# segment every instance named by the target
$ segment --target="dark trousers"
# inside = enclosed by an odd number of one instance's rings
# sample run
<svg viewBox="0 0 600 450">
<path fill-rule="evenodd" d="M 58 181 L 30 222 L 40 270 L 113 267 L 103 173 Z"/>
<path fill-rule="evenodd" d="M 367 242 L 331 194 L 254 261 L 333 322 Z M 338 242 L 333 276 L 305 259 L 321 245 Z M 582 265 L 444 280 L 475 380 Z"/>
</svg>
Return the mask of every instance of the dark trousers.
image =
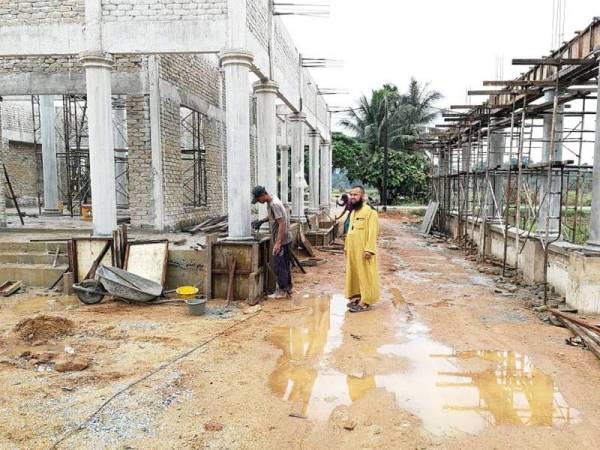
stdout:
<svg viewBox="0 0 600 450">
<path fill-rule="evenodd" d="M 292 288 L 291 265 L 291 244 L 282 245 L 279 255 L 273 255 L 272 263 L 274 271 L 277 277 L 277 282 L 279 289 L 290 292 Z"/>
</svg>

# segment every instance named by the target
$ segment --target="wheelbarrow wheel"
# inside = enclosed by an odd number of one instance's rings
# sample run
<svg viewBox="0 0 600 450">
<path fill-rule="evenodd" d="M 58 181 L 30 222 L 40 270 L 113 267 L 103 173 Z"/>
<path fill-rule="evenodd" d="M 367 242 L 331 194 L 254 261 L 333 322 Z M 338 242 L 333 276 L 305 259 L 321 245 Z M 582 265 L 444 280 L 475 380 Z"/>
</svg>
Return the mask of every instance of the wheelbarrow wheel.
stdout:
<svg viewBox="0 0 600 450">
<path fill-rule="evenodd" d="M 78 284 L 74 284 L 73 287 L 76 292 L 78 297 L 81 302 L 87 305 L 91 305 L 100 303 L 103 299 L 106 294 L 106 292 L 98 281 L 94 280 L 84 280 L 83 282 Z"/>
</svg>

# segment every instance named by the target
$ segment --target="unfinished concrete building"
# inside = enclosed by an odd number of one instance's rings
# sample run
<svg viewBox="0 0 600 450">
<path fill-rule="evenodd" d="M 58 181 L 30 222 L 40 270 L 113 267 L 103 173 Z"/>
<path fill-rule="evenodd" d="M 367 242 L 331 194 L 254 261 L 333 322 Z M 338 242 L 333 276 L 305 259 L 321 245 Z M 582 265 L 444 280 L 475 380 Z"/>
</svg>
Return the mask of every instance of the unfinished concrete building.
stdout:
<svg viewBox="0 0 600 450">
<path fill-rule="evenodd" d="M 329 206 L 331 162 L 330 116 L 325 102 L 270 0 L 192 0 L 188 2 L 161 0 L 79 0 L 38 2 L 10 0 L 0 5 L 0 94 L 2 98 L 0 152 L 8 176 L 0 179 L 0 203 L 0 225 L 7 226 L 6 205 L 9 209 L 9 228 L 20 228 L 16 207 L 39 215 L 33 223 L 61 229 L 66 215 L 78 222 L 81 213 L 91 209 L 94 235 L 109 235 L 115 229 L 118 219 L 128 217 L 133 228 L 161 232 L 180 229 L 211 216 L 229 214 L 229 238 L 250 238 L 251 207 L 249 193 L 252 183 L 262 184 L 288 201 L 298 222 L 305 219 L 305 145 L 311 158 L 308 184 L 310 213 Z"/>
<path fill-rule="evenodd" d="M 549 55 L 541 58 L 513 60 L 513 64 L 532 66 L 516 80 L 489 80 L 482 84 L 501 88 L 471 91 L 470 95 L 486 96 L 489 100 L 479 105 L 455 105 L 444 116 L 446 122 L 424 139 L 421 145 L 431 151 L 435 162 L 432 168 L 432 198 L 440 206 L 434 225 L 438 231 L 450 234 L 468 245 L 477 246 L 480 258 L 491 256 L 502 262 L 504 270 L 518 269 L 526 280 L 533 283 L 542 283 L 565 298 L 568 304 L 582 312 L 600 312 L 600 107 L 598 100 L 600 41 L 600 18 L 596 18 L 591 24 Z"/>
</svg>

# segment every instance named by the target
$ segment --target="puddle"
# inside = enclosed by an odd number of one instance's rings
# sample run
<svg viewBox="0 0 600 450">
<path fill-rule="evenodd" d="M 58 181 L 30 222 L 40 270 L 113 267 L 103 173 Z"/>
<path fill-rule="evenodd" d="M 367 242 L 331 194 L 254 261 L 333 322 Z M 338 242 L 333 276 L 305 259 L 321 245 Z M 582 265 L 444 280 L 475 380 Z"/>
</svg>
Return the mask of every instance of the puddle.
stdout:
<svg viewBox="0 0 600 450">
<path fill-rule="evenodd" d="M 551 377 L 536 368 L 529 357 L 510 351 L 485 351 L 459 352 L 430 338 L 428 328 L 419 322 L 408 322 L 399 313 L 397 342 L 374 348 L 356 346 L 366 357 L 372 353 L 397 357 L 407 361 L 409 369 L 392 373 L 359 375 L 345 374 L 329 366 L 329 356 L 342 345 L 357 345 L 350 336 L 342 332 L 346 311 L 344 298 L 336 296 L 331 299 L 324 297 L 307 299 L 310 310 L 302 327 L 277 328 L 269 338 L 270 342 L 283 352 L 269 381 L 273 393 L 281 399 L 292 404 L 292 412 L 316 420 L 326 420 L 338 405 L 350 405 L 375 388 L 382 388 L 393 394 L 397 407 L 409 411 L 421 419 L 426 430 L 436 435 L 473 434 L 493 425 L 555 426 L 576 422 L 579 416 L 577 411 L 569 407 Z"/>
</svg>

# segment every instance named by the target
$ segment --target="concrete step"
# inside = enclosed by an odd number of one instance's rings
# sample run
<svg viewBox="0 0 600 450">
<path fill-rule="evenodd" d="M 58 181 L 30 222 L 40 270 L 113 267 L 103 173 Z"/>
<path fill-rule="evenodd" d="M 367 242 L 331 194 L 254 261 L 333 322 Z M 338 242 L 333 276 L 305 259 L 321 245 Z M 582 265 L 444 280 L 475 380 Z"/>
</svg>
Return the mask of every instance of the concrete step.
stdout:
<svg viewBox="0 0 600 450">
<path fill-rule="evenodd" d="M 44 252 L 33 252 L 29 253 L 17 252 L 0 252 L 0 264 L 6 263 L 13 264 L 30 264 L 53 265 L 55 258 L 55 254 L 51 254 Z M 64 265 L 68 264 L 68 256 L 65 254 L 59 254 L 57 260 L 57 265 Z"/>
<path fill-rule="evenodd" d="M 63 254 L 67 252 L 67 242 L 14 242 L 16 241 L 6 242 L 2 241 L 0 244 L 0 253 L 12 253 L 16 252 L 23 253 L 30 253 L 34 252 L 43 253 L 55 253 L 57 246 Z"/>
<path fill-rule="evenodd" d="M 0 265 L 0 283 L 10 280 L 19 280 L 24 282 L 27 286 L 42 287 L 50 287 L 67 268 L 67 265 L 62 265 L 55 267 L 45 264 L 28 264 L 4 263 Z"/>
</svg>

